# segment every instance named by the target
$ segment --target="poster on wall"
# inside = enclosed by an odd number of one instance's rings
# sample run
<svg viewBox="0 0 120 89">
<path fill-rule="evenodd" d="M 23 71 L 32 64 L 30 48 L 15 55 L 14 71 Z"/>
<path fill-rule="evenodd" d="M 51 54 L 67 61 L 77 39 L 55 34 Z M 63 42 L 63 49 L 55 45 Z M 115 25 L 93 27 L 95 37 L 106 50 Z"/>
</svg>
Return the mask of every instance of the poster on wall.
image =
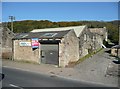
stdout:
<svg viewBox="0 0 120 89">
<path fill-rule="evenodd" d="M 39 48 L 39 43 L 38 38 L 32 38 L 32 48 Z"/>
</svg>

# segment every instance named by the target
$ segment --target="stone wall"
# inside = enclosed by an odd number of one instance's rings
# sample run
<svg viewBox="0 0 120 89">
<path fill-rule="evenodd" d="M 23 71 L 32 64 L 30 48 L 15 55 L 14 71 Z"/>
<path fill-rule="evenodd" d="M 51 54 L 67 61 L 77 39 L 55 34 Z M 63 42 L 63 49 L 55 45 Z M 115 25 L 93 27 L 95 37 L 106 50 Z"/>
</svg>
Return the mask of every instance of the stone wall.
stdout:
<svg viewBox="0 0 120 89">
<path fill-rule="evenodd" d="M 6 47 L 7 48 L 2 48 L 2 59 L 12 59 L 12 48 Z"/>
<path fill-rule="evenodd" d="M 97 50 L 98 49 L 102 48 L 103 40 L 106 39 L 106 36 L 104 36 L 104 34 L 102 35 L 95 32 L 93 31 L 92 33 L 92 28 L 90 28 L 90 29 L 86 27 L 82 32 L 79 38 L 79 50 L 80 58 L 81 58 L 88 54 Z M 106 32 L 105 34 L 106 35 Z"/>
<path fill-rule="evenodd" d="M 2 28 L 0 23 L 0 59 L 2 59 Z"/>
<path fill-rule="evenodd" d="M 116 45 L 112 47 L 111 50 L 111 55 L 115 56 L 120 58 L 120 45 Z"/>
<path fill-rule="evenodd" d="M 88 28 L 87 30 L 87 26 L 82 32 L 79 38 L 79 50 L 80 58 L 81 58 L 93 51 L 94 46 L 93 48 L 94 45 L 93 42 L 93 35 L 89 30 Z"/>
<path fill-rule="evenodd" d="M 103 44 L 103 40 L 107 41 L 107 36 L 108 38 L 107 34 L 108 36 L 106 27 L 102 28 L 89 28 L 89 29 L 91 33 L 92 35 L 93 33 L 94 39 L 94 43 L 93 41 L 94 45 L 94 48 L 95 50 L 101 48 L 102 48 Z"/>
<path fill-rule="evenodd" d="M 113 56 L 117 56 L 117 49 L 116 48 L 112 48 L 111 51 L 111 55 Z"/>
<path fill-rule="evenodd" d="M 111 48 L 111 55 L 114 56 L 119 57 L 120 59 L 120 48 Z"/>
<path fill-rule="evenodd" d="M 103 36 L 101 36 L 97 34 L 95 36 L 95 50 L 102 48 L 103 40 L 105 40 L 101 37 Z"/>
<path fill-rule="evenodd" d="M 88 28 L 86 27 L 82 32 L 79 38 L 79 46 L 80 44 L 79 48 L 80 58 L 81 58 L 90 53 L 96 51 L 101 48 L 102 48 L 103 42 L 103 40 L 107 40 L 107 37 L 106 30 L 107 29 L 103 28 L 98 29 L 100 28 L 95 28 L 91 29 L 93 28 Z M 101 32 L 100 34 L 98 33 Z"/>
<path fill-rule="evenodd" d="M 14 33 L 11 31 L 6 27 L 1 27 L 2 31 L 1 36 L 2 34 L 2 39 L 1 37 L 2 43 L 1 42 L 2 46 L 2 50 L 1 48 L 2 52 L 2 59 L 12 59 L 12 38 L 14 37 Z"/>
<path fill-rule="evenodd" d="M 120 59 L 120 48 L 118 51 L 118 56 Z"/>
<path fill-rule="evenodd" d="M 39 57 L 40 59 L 39 53 L 39 49 L 37 49 L 33 50 L 31 46 L 21 46 L 20 47 L 19 42 L 31 42 L 31 39 L 25 39 L 21 40 L 13 40 L 13 45 L 14 43 L 13 48 L 13 60 L 24 61 L 28 61 L 26 62 L 30 61 L 29 62 L 39 63 L 40 61 Z"/>
<path fill-rule="evenodd" d="M 89 28 L 90 32 L 93 33 L 98 34 L 99 35 L 105 39 L 106 42 L 108 38 L 108 35 L 106 27 L 102 27 L 104 28 Z"/>
<path fill-rule="evenodd" d="M 11 48 L 12 48 L 12 38 L 13 38 L 15 34 L 6 27 L 3 28 L 2 37 L 2 47 L 5 48 L 7 47 L 8 49 L 8 47 Z"/>
<path fill-rule="evenodd" d="M 61 43 L 59 43 L 59 66 L 63 67 L 67 66 L 70 62 L 74 62 L 78 60 L 79 60 L 79 40 L 76 36 L 73 30 L 71 30 L 61 41 Z"/>
</svg>

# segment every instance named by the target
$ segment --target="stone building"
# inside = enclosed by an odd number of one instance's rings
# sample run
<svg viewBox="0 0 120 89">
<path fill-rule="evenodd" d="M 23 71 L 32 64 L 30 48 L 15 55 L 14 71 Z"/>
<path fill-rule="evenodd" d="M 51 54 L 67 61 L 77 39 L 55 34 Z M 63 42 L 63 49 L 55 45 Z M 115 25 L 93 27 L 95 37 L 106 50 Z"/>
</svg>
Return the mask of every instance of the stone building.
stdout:
<svg viewBox="0 0 120 89">
<path fill-rule="evenodd" d="M 32 32 L 25 34 L 21 34 L 17 36 L 13 39 L 13 58 L 14 60 L 35 62 L 36 63 L 41 63 L 57 65 L 63 67 L 65 67 L 69 62 L 73 62 L 78 60 L 79 58 L 79 41 L 77 37 L 76 36 L 75 32 L 72 30 L 69 30 L 65 31 L 50 31 L 42 32 L 32 33 Z M 35 41 L 38 42 L 33 44 L 37 44 L 36 45 L 32 45 L 33 43 L 34 42 L 31 40 L 36 39 L 34 38 L 39 39 Z"/>
<path fill-rule="evenodd" d="M 102 47 L 103 40 L 106 38 L 102 34 L 102 36 L 99 34 L 95 32 L 94 32 L 85 25 L 83 26 L 78 26 L 64 27 L 54 28 L 36 29 L 34 30 L 29 33 L 23 33 L 18 35 L 14 37 L 13 42 L 13 60 L 26 61 L 28 61 L 38 63 L 40 64 L 41 63 L 59 65 L 57 66 L 63 67 L 67 66 L 70 62 L 75 62 L 79 60 L 79 58 L 81 58 L 90 53 Z M 97 40 L 99 45 L 96 44 Z"/>
<path fill-rule="evenodd" d="M 111 50 L 111 55 L 116 56 L 120 58 L 120 53 L 119 55 L 120 49 L 120 45 L 116 45 L 112 47 Z"/>
<path fill-rule="evenodd" d="M 2 47 L 5 48 L 7 47 L 12 48 L 12 39 L 15 35 L 11 30 L 6 27 L 1 28 L 3 29 L 2 32 Z"/>
<path fill-rule="evenodd" d="M 103 47 L 104 48 L 106 48 L 103 43 L 103 41 L 106 41 L 107 42 L 108 37 L 107 33 L 107 29 L 105 27 L 103 28 L 89 28 L 90 31 L 92 35 L 93 39 L 94 43 L 93 41 L 94 48 L 95 50 Z"/>
<path fill-rule="evenodd" d="M 1 41 L 2 47 L 2 58 L 5 59 L 11 59 L 12 57 L 12 38 L 16 35 L 6 27 L 1 27 L 1 31 L 2 29 L 1 33 L 2 39 L 1 37 L 2 43 Z"/>
<path fill-rule="evenodd" d="M 66 27 L 52 28 L 41 29 L 37 29 L 30 31 L 33 33 L 39 32 L 54 31 L 61 31 L 74 30 L 75 33 L 77 38 L 79 39 L 79 58 L 80 58 L 88 54 L 88 49 L 90 49 L 90 47 L 88 46 L 93 45 L 91 41 L 92 37 L 91 33 L 86 25 L 82 25 L 84 26 L 74 26 Z"/>
</svg>

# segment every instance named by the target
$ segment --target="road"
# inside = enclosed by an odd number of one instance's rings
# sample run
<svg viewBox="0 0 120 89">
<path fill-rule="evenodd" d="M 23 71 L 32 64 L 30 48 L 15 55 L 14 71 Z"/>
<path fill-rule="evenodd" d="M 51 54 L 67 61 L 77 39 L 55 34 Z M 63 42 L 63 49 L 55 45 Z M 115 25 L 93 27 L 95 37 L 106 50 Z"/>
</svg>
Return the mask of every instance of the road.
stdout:
<svg viewBox="0 0 120 89">
<path fill-rule="evenodd" d="M 74 67 L 78 72 L 79 70 L 79 78 L 84 80 L 96 82 L 107 84 L 109 84 L 111 86 L 118 86 L 118 77 L 106 75 L 109 74 L 113 75 L 114 71 L 115 72 L 117 76 L 118 72 L 118 64 L 113 63 L 113 60 L 115 60 L 115 57 L 111 57 L 109 53 L 110 49 L 106 48 L 108 49 L 104 49 L 99 52 L 91 57 L 90 57 Z"/>
<path fill-rule="evenodd" d="M 24 88 L 23 89 L 25 88 L 23 87 L 104 87 L 106 86 L 90 83 L 81 81 L 77 81 L 69 79 L 63 78 L 57 76 L 51 75 L 45 75 L 38 73 L 27 71 L 25 71 L 17 69 L 9 68 L 4 68 L 3 66 L 3 72 L 5 75 L 5 77 L 2 82 L 3 87 L 18 87 L 20 89 Z"/>
</svg>

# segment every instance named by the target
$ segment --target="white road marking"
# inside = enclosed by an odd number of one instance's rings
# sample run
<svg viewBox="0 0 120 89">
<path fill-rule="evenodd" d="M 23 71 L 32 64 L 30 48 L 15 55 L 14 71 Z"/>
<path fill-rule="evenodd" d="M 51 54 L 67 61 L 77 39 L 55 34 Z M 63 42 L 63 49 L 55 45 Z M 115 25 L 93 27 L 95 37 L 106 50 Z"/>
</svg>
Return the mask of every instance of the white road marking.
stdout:
<svg viewBox="0 0 120 89">
<path fill-rule="evenodd" d="M 13 84 L 8 84 L 12 87 L 15 87 L 20 89 L 24 89 L 20 87 Z"/>
<path fill-rule="evenodd" d="M 12 85 L 14 84 L 9 84 L 10 86 L 14 87 L 18 87 L 20 86 Z"/>
</svg>

